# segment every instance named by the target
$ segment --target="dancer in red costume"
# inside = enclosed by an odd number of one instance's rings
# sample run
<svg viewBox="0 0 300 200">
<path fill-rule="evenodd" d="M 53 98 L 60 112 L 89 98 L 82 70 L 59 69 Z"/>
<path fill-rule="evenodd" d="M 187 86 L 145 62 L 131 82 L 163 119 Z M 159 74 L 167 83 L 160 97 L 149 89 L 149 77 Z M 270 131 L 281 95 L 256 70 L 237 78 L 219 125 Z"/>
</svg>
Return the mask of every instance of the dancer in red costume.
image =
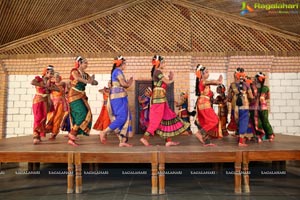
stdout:
<svg viewBox="0 0 300 200">
<path fill-rule="evenodd" d="M 219 118 L 214 111 L 211 104 L 211 99 L 213 95 L 209 85 L 217 85 L 222 84 L 223 78 L 221 74 L 217 80 L 209 80 L 209 72 L 207 68 L 202 66 L 203 65 L 198 65 L 196 71 L 196 95 L 198 96 L 197 105 L 197 119 L 200 126 L 201 127 L 199 131 L 194 134 L 202 144 L 206 146 L 215 146 L 211 143 L 210 139 L 216 138 L 220 138 L 219 125 L 218 127 L 219 122 Z"/>
<path fill-rule="evenodd" d="M 33 138 L 33 144 L 37 144 L 41 142 L 41 137 L 45 137 L 47 113 L 50 111 L 51 104 L 51 100 L 49 96 L 50 92 L 54 90 L 58 90 L 56 86 L 50 81 L 54 74 L 54 71 L 53 66 L 49 65 L 48 67 L 43 70 L 43 72 L 42 77 L 38 76 L 35 77 L 31 82 L 31 84 L 35 86 L 36 90 L 36 93 L 33 100 L 33 113 L 34 117 Z"/>
</svg>

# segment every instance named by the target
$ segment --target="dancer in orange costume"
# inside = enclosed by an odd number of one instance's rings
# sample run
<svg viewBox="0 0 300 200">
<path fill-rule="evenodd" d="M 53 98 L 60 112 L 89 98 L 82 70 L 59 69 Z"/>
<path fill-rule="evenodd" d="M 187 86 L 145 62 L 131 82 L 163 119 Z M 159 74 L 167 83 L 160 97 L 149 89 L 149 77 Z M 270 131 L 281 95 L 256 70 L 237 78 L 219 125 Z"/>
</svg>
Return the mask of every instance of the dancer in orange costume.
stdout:
<svg viewBox="0 0 300 200">
<path fill-rule="evenodd" d="M 46 127 L 47 131 L 51 132 L 51 136 L 50 136 L 49 140 L 55 140 L 55 139 L 58 134 L 60 130 L 61 124 L 66 113 L 68 109 L 67 101 L 66 100 L 65 93 L 66 83 L 62 81 L 62 77 L 60 76 L 58 72 L 55 72 L 53 79 L 54 79 L 54 83 L 57 87 L 59 91 L 51 91 L 50 97 L 53 104 L 53 111 L 48 113 L 48 117 Z"/>
<path fill-rule="evenodd" d="M 108 85 L 108 87 L 104 87 L 104 88 L 99 90 L 99 92 L 103 94 L 103 103 L 101 111 L 99 116 L 93 127 L 93 129 L 97 130 L 98 131 L 104 131 L 109 125 L 111 123 L 107 107 L 108 100 L 111 86 L 111 82 L 109 80 Z"/>
</svg>

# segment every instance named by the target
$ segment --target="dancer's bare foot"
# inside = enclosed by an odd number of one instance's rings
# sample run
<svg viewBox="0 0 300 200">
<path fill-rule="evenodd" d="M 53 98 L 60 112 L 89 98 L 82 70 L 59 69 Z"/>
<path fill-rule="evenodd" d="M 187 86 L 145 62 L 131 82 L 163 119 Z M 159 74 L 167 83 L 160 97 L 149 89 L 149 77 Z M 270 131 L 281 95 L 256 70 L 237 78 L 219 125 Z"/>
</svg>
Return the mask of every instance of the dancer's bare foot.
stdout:
<svg viewBox="0 0 300 200">
<path fill-rule="evenodd" d="M 100 135 L 100 141 L 102 144 L 106 144 L 107 140 L 106 137 L 106 133 L 105 132 L 101 132 Z"/>
<path fill-rule="evenodd" d="M 188 136 L 190 135 L 190 132 L 189 131 L 185 131 L 181 133 L 181 135 Z"/>
<path fill-rule="evenodd" d="M 168 147 L 172 146 L 176 146 L 180 144 L 179 142 L 177 142 L 169 141 L 165 143 L 165 146 Z"/>
<path fill-rule="evenodd" d="M 247 147 L 248 145 L 244 143 L 240 143 L 239 141 L 238 146 L 241 147 Z"/>
<path fill-rule="evenodd" d="M 74 143 L 76 142 L 70 139 L 68 140 L 68 144 L 73 146 L 76 147 L 79 145 L 76 143 Z"/>
<path fill-rule="evenodd" d="M 222 133 L 224 137 L 225 135 L 225 137 L 229 135 L 228 131 L 226 130 L 225 129 Z"/>
<path fill-rule="evenodd" d="M 51 135 L 49 139 L 51 141 L 57 140 L 56 139 L 56 135 L 52 134 Z"/>
<path fill-rule="evenodd" d="M 260 138 L 258 138 L 258 143 L 262 143 L 262 139 Z"/>
<path fill-rule="evenodd" d="M 143 145 L 147 147 L 152 146 L 145 138 L 141 138 L 140 141 Z"/>
<path fill-rule="evenodd" d="M 195 135 L 200 142 L 200 143 L 205 144 L 205 143 L 202 136 L 200 132 L 198 131 Z"/>
<path fill-rule="evenodd" d="M 40 143 L 42 141 L 39 139 L 33 139 L 33 144 L 36 145 Z"/>
<path fill-rule="evenodd" d="M 133 145 L 123 142 L 121 142 L 120 144 L 119 142 L 119 147 L 132 147 Z"/>
<path fill-rule="evenodd" d="M 76 136 L 73 138 L 75 138 L 75 142 L 76 141 L 80 140 L 80 138 Z M 69 134 L 63 136 L 66 138 L 69 138 Z"/>
<path fill-rule="evenodd" d="M 273 142 L 275 138 L 274 134 L 273 136 L 272 134 L 269 139 L 269 142 Z"/>
<path fill-rule="evenodd" d="M 77 139 L 76 135 L 72 135 L 70 132 L 68 135 L 69 141 L 68 139 L 68 144 L 72 145 L 72 146 L 76 147 L 79 145 L 75 142 L 78 138 Z"/>
<path fill-rule="evenodd" d="M 218 145 L 212 143 L 208 143 L 203 145 L 203 146 L 208 147 L 210 146 L 213 147 Z"/>
</svg>

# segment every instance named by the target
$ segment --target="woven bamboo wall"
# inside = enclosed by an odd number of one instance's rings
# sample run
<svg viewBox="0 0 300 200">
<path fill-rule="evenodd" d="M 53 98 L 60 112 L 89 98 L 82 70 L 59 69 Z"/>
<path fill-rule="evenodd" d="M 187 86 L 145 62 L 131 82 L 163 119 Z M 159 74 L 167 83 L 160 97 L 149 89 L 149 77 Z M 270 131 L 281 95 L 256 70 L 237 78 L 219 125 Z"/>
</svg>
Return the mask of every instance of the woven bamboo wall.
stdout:
<svg viewBox="0 0 300 200">
<path fill-rule="evenodd" d="M 299 42 L 294 42 L 282 37 L 277 36 L 273 34 L 267 32 L 263 32 L 247 26 L 238 24 L 232 21 L 227 20 L 207 14 L 202 13 L 198 11 L 191 12 L 193 21 L 192 25 L 193 33 L 193 43 L 192 47 L 193 52 L 220 52 L 235 51 L 258 52 L 262 52 L 299 51 L 300 49 Z"/>
<path fill-rule="evenodd" d="M 103 12 L 114 12 L 119 8 L 124 9 L 124 7 L 134 5 L 145 1 L 147 0 L 100 0 L 96 1 L 90 0 L 21 0 L 2 0 L 0 4 L 0 20 L 0 28 L 0 46 L 24 37 L 42 32 L 71 22 L 77 20 L 81 20 L 90 16 Z M 200 7 L 212 10 L 216 12 L 223 12 L 231 15 L 237 18 L 243 18 L 250 19 L 256 22 L 262 23 L 266 26 L 270 26 L 278 28 L 283 31 L 292 34 L 300 34 L 300 19 L 299 10 L 295 9 L 289 10 L 283 9 L 279 11 L 276 9 L 271 10 L 259 9 L 254 9 L 254 11 L 243 15 L 240 14 L 243 1 L 231 0 L 172 0 L 172 4 L 186 5 L 183 7 Z M 259 3 L 269 4 L 280 3 L 294 3 L 290 0 L 281 0 L 279 3 L 278 0 L 260 0 Z M 259 2 L 256 0 L 247 0 L 246 3 L 253 8 L 255 3 Z"/>
<path fill-rule="evenodd" d="M 19 39 L 23 37 L 41 32 L 81 18 L 104 10 L 111 9 L 124 3 L 128 4 L 135 0 L 114 0 L 105 1 L 81 0 L 11 0 L 1 0 L 0 7 L 0 19 L 5 19 L 0 23 L 1 27 L 0 34 L 0 45 Z"/>
<path fill-rule="evenodd" d="M 285 37 L 273 31 L 264 30 L 250 23 L 245 23 L 229 17 L 222 17 L 222 15 L 211 14 L 201 8 L 197 8 L 187 7 L 167 1 L 161 0 L 148 0 L 127 8 L 122 9 L 117 12 L 108 14 L 103 13 L 76 23 L 47 32 L 42 33 L 36 36 L 5 46 L 0 49 L 0 54 L 5 55 L 26 55 L 33 54 L 36 56 L 42 55 L 57 54 L 112 53 L 170 53 L 199 53 L 203 52 L 207 53 L 234 52 L 258 52 L 258 54 L 276 54 L 283 52 L 288 55 L 300 51 L 300 42 L 299 38 L 293 37 Z"/>
<path fill-rule="evenodd" d="M 296 7 L 296 9 L 286 10 L 288 9 L 275 9 L 271 10 L 259 9 L 254 9 L 254 12 L 245 14 L 242 17 L 246 18 L 272 26 L 280 29 L 298 34 L 300 33 L 300 18 L 299 11 Z M 185 0 L 198 6 L 202 6 L 213 9 L 221 11 L 228 13 L 237 17 L 241 17 L 241 12 L 242 3 L 245 2 L 251 7 L 254 8 L 255 3 L 268 4 L 275 4 L 277 3 L 294 4 L 300 1 L 283 0 L 277 1 L 279 0 L 249 0 L 245 1 L 241 0 L 240 1 L 236 0 Z M 176 0 L 179 1 L 181 0 Z"/>
</svg>

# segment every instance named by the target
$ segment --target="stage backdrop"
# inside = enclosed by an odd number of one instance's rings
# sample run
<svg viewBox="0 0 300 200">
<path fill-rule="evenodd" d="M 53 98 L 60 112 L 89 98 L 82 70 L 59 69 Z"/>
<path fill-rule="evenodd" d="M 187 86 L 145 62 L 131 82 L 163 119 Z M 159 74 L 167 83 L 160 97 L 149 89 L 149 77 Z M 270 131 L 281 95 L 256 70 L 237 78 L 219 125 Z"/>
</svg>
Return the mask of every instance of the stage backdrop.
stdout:
<svg viewBox="0 0 300 200">
<path fill-rule="evenodd" d="M 300 73 L 298 72 L 300 68 L 300 62 L 299 57 L 248 56 L 217 57 L 185 56 L 166 56 L 166 74 L 171 70 L 175 72 L 174 99 L 178 102 L 180 93 L 184 91 L 189 93 L 189 109 L 192 111 L 196 101 L 195 92 L 195 79 L 194 70 L 196 65 L 200 63 L 207 67 L 211 74 L 210 78 L 215 79 L 221 74 L 224 76 L 224 83 L 228 89 L 229 82 L 232 82 L 233 72 L 237 66 L 244 67 L 247 73 L 252 76 L 258 71 L 262 71 L 267 74 L 268 78 L 267 83 L 270 87 L 271 92 L 270 111 L 270 120 L 276 134 L 300 135 Z M 4 137 L 14 137 L 32 134 L 33 117 L 31 107 L 35 89 L 30 83 L 35 76 L 41 74 L 43 68 L 50 64 L 54 65 L 56 70 L 61 73 L 64 80 L 68 80 L 70 69 L 74 66 L 73 61 L 74 57 L 63 57 L 61 58 L 17 59 L 11 59 L 3 60 L 2 64 L 5 68 L 7 76 L 7 82 L 1 82 L 8 87 L 4 91 L 6 98 L 6 113 Z M 113 58 L 104 57 L 100 58 L 87 57 L 89 62 L 89 66 L 87 71 L 91 74 L 95 74 L 99 84 L 98 86 L 88 86 L 86 91 L 93 114 L 93 122 L 95 122 L 100 112 L 103 101 L 102 96 L 97 90 L 106 86 L 110 76 Z M 151 56 L 125 56 L 127 60 L 127 66 L 125 72 L 127 78 L 133 76 L 135 80 L 150 80 L 151 60 Z M 130 109 L 133 115 L 134 122 L 133 127 L 135 127 L 135 115 L 136 111 L 135 103 L 136 99 L 135 88 L 135 83 L 128 90 Z M 98 133 L 92 130 L 92 134 Z M 215 94 L 215 87 L 212 88 Z"/>
</svg>

